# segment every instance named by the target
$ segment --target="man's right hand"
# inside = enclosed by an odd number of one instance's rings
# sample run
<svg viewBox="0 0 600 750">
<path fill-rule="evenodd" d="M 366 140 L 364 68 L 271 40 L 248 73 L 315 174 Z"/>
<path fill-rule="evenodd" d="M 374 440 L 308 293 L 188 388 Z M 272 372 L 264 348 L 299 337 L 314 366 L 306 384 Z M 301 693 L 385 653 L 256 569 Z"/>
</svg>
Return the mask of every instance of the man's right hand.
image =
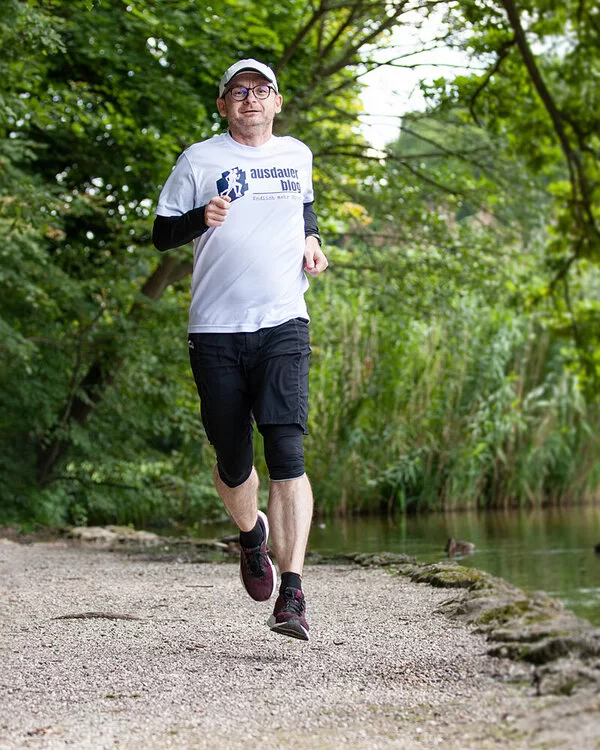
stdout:
<svg viewBox="0 0 600 750">
<path fill-rule="evenodd" d="M 205 207 L 204 216 L 205 222 L 208 227 L 218 227 L 223 225 L 227 217 L 231 201 L 230 196 L 214 196 Z"/>
</svg>

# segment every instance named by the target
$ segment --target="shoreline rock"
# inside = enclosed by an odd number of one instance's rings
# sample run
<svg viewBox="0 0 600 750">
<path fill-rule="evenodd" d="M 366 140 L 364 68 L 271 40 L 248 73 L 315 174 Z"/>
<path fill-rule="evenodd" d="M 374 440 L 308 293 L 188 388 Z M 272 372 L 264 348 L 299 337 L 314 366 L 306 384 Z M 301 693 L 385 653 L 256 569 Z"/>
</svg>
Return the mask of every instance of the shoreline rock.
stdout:
<svg viewBox="0 0 600 750">
<path fill-rule="evenodd" d="M 443 602 L 437 609 L 447 617 L 474 626 L 476 632 L 485 634 L 489 644 L 488 655 L 533 665 L 532 681 L 538 695 L 571 695 L 581 689 L 593 688 L 600 693 L 600 628 L 568 611 L 561 602 L 540 591 L 529 594 L 507 582 L 484 571 L 463 567 L 454 562 L 435 564 L 420 564 L 404 555 L 381 554 L 375 555 L 347 555 L 348 561 L 367 567 L 386 567 L 395 575 L 406 576 L 415 582 L 460 591 L 457 595 Z"/>
</svg>

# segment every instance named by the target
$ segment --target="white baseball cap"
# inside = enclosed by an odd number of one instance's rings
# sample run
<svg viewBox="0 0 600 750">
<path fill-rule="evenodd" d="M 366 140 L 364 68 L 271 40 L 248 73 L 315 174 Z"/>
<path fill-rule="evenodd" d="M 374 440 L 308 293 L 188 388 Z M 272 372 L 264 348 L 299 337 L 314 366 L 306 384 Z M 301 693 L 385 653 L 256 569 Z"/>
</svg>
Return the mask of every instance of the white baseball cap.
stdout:
<svg viewBox="0 0 600 750">
<path fill-rule="evenodd" d="M 278 87 L 275 74 L 269 66 L 254 59 L 243 59 L 231 65 L 226 71 L 219 82 L 219 97 L 222 98 L 226 85 L 239 73 L 245 71 L 254 71 L 260 74 L 272 84 L 278 94 Z"/>
</svg>

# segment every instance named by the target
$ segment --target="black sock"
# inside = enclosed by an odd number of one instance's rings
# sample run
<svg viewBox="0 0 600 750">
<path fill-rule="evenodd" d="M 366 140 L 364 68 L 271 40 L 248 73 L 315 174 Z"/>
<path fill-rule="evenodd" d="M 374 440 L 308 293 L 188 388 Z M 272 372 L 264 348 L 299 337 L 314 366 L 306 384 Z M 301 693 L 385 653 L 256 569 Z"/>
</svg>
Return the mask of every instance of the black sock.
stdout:
<svg viewBox="0 0 600 750">
<path fill-rule="evenodd" d="M 264 531 L 263 526 L 258 519 L 253 529 L 247 532 L 240 531 L 239 538 L 241 547 L 251 548 L 259 546 L 264 541 Z"/>
<path fill-rule="evenodd" d="M 302 590 L 302 580 L 300 575 L 296 573 L 292 572 L 285 572 L 281 574 L 281 583 L 279 593 L 283 593 L 287 587 Z"/>
</svg>

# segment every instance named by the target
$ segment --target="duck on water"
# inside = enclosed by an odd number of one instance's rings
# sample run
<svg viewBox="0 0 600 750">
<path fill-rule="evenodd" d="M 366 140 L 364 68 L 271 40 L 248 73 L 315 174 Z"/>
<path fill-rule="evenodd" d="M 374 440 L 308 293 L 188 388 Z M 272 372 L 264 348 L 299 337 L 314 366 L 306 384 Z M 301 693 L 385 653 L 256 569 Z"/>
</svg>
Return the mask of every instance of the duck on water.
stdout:
<svg viewBox="0 0 600 750">
<path fill-rule="evenodd" d="M 449 557 L 468 555 L 472 553 L 475 547 L 473 543 L 454 539 L 451 536 L 447 541 L 445 549 Z"/>
</svg>

